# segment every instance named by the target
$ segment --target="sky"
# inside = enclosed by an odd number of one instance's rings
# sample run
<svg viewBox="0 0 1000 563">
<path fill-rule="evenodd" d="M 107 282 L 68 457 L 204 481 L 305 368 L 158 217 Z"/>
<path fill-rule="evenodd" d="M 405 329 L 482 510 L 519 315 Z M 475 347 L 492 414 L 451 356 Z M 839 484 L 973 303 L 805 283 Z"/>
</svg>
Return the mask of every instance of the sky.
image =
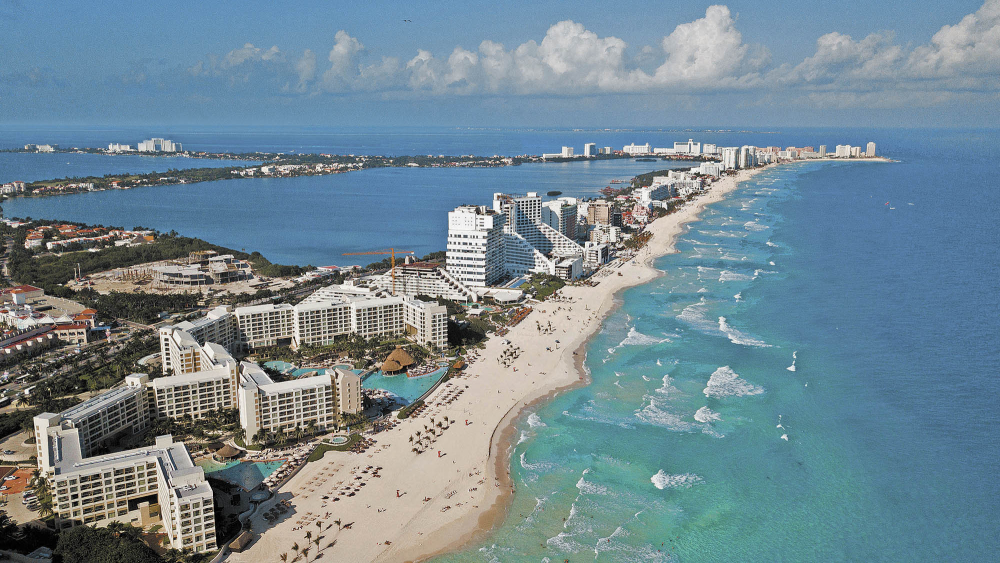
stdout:
<svg viewBox="0 0 1000 563">
<path fill-rule="evenodd" d="M 1000 126 L 1000 0 L 803 2 L 799 0 L 733 1 L 722 4 L 695 1 L 565 2 L 408 1 L 344 2 L 99 2 L 0 0 L 0 125 L 207 125 L 609 127 L 664 126 Z"/>
</svg>

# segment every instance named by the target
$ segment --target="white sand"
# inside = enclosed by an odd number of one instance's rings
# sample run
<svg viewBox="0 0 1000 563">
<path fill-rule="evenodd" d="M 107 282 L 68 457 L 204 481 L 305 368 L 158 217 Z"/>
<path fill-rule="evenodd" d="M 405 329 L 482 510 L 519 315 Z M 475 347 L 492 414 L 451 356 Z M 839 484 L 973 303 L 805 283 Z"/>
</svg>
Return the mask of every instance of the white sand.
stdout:
<svg viewBox="0 0 1000 563">
<path fill-rule="evenodd" d="M 652 259 L 675 251 L 675 240 L 707 205 L 721 200 L 741 182 L 763 169 L 756 169 L 717 181 L 710 190 L 667 217 L 656 220 L 647 227 L 654 237 L 635 259 L 604 270 L 596 287 L 566 287 L 559 293 L 565 300 L 544 302 L 506 336 L 490 338 L 479 360 L 471 364 L 464 375 L 441 386 L 427 401 L 429 408 L 419 417 L 403 421 L 397 428 L 376 435 L 377 446 L 363 455 L 330 451 L 322 460 L 309 464 L 277 494 L 277 499 L 290 499 L 295 508 L 281 521 L 272 525 L 256 515 L 252 527 L 262 535 L 246 551 L 227 557 L 234 562 L 280 561 L 280 553 L 289 553 L 288 560 L 294 559 L 293 542 L 304 548 L 306 530 L 322 537 L 323 559 L 341 561 L 416 561 L 459 548 L 483 538 L 505 518 L 511 492 L 509 476 L 510 442 L 514 422 L 526 406 L 587 380 L 582 368 L 584 345 L 615 305 L 619 291 L 651 280 L 659 274 L 651 265 Z M 412 453 L 409 438 L 443 416 L 456 420 L 421 454 Z M 341 502 L 323 501 L 322 495 L 335 496 L 337 481 L 366 483 L 354 497 L 341 497 Z M 508 369 L 496 361 L 507 347 L 505 339 L 522 352 Z M 442 405 L 442 396 L 460 389 L 465 390 L 456 400 Z M 378 479 L 360 472 L 369 465 L 382 467 Z M 556 328 L 552 334 L 539 334 L 536 322 Z M 326 528 L 337 518 L 352 529 Z M 314 516 L 325 523 L 321 535 L 313 520 Z M 299 521 L 309 521 L 301 530 L 292 531 Z M 315 545 L 307 560 L 316 558 Z M 325 548 L 335 538 L 336 546 Z"/>
</svg>

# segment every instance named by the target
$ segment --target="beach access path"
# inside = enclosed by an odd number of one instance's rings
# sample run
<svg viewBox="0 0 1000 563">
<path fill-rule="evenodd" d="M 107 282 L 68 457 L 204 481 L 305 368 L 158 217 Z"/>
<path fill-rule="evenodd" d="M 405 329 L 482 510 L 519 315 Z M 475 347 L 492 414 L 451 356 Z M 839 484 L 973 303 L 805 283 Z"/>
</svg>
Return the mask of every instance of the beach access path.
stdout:
<svg viewBox="0 0 1000 563">
<path fill-rule="evenodd" d="M 503 337 L 492 337 L 463 375 L 444 383 L 426 399 L 426 409 L 389 430 L 375 435 L 376 444 L 365 453 L 328 452 L 321 460 L 308 464 L 252 519 L 253 531 L 261 536 L 242 553 L 232 553 L 225 560 L 235 562 L 279 561 L 282 552 L 294 559 L 293 544 L 312 547 L 307 560 L 312 561 L 319 550 L 324 560 L 397 562 L 420 561 L 482 541 L 506 517 L 513 485 L 508 474 L 515 421 L 535 404 L 589 380 L 584 367 L 586 343 L 614 308 L 620 291 L 652 280 L 661 273 L 652 266 L 653 259 L 675 251 L 676 239 L 707 205 L 718 202 L 765 166 L 719 179 L 708 190 L 674 212 L 646 226 L 653 236 L 633 259 L 617 261 L 592 278 L 596 286 L 576 285 L 560 289 L 557 299 L 533 305 L 535 311 Z M 292 509 L 273 525 L 260 516 L 269 504 L 288 499 Z M 425 444 L 424 453 L 412 452 L 418 430 Z M 518 355 L 508 368 L 497 361 L 504 355 Z M 304 538 L 306 532 L 323 537 L 317 547 Z M 553 330 L 544 334 L 537 327 L 551 322 Z M 372 477 L 368 466 L 379 467 L 378 477 Z M 446 415 L 451 422 L 435 427 Z M 339 495 L 349 486 L 354 495 Z M 433 433 L 433 441 L 423 438 Z"/>
</svg>

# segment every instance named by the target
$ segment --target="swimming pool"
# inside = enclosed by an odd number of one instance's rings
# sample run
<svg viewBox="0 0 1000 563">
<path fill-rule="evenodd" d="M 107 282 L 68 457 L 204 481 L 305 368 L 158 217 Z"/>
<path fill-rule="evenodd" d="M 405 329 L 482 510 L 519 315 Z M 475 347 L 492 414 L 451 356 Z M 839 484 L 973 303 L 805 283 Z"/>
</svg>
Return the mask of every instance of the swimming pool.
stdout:
<svg viewBox="0 0 1000 563">
<path fill-rule="evenodd" d="M 248 491 L 254 489 L 270 475 L 280 468 L 286 460 L 282 459 L 258 462 L 242 461 L 220 462 L 210 459 L 198 461 L 197 465 L 203 468 L 207 476 L 223 480 L 241 487 Z"/>
<path fill-rule="evenodd" d="M 271 361 L 263 363 L 265 364 L 263 365 L 269 368 L 274 369 L 282 373 L 295 368 L 293 364 L 287 362 L 281 361 Z"/>
<path fill-rule="evenodd" d="M 443 377 L 447 372 L 447 366 L 425 375 L 418 377 L 408 377 L 404 374 L 389 376 L 383 375 L 381 371 L 377 371 L 366 377 L 362 383 L 362 387 L 366 389 L 378 389 L 387 391 L 399 397 L 407 404 L 416 400 L 421 396 Z"/>
</svg>

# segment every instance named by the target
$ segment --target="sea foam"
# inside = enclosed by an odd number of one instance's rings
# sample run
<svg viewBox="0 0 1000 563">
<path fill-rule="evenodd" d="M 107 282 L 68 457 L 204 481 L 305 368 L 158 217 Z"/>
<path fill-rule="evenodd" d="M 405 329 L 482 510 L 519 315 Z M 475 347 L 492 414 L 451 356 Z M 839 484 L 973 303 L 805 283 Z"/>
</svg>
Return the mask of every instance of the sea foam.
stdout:
<svg viewBox="0 0 1000 563">
<path fill-rule="evenodd" d="M 713 411 L 706 406 L 699 408 L 694 415 L 695 420 L 702 423 L 708 423 L 721 420 L 721 415 Z"/>
<path fill-rule="evenodd" d="M 703 392 L 707 397 L 714 398 L 722 398 L 732 396 L 742 396 L 763 394 L 764 388 L 752 384 L 743 379 L 727 365 L 719 368 L 711 375 Z"/>
<path fill-rule="evenodd" d="M 650 480 L 655 487 L 662 490 L 668 488 L 676 489 L 685 488 L 689 488 L 693 486 L 705 482 L 700 476 L 691 473 L 671 475 L 665 473 L 661 468 L 658 473 L 652 476 Z"/>
<path fill-rule="evenodd" d="M 786 369 L 791 372 L 795 372 L 796 371 L 797 351 L 793 351 L 793 360 L 792 364 L 788 367 Z"/>
<path fill-rule="evenodd" d="M 720 282 L 735 281 L 750 281 L 756 278 L 750 275 L 726 270 L 722 270 L 720 274 L 718 281 Z"/>
<path fill-rule="evenodd" d="M 750 336 L 730 326 L 724 316 L 720 316 L 718 321 L 719 327 L 719 331 L 723 333 L 733 343 L 747 346 L 758 347 L 770 347 L 772 346 L 759 339 Z"/>
<path fill-rule="evenodd" d="M 546 427 L 547 425 L 543 422 L 541 420 L 537 413 L 532 413 L 528 416 L 527 421 L 531 428 Z"/>
</svg>

